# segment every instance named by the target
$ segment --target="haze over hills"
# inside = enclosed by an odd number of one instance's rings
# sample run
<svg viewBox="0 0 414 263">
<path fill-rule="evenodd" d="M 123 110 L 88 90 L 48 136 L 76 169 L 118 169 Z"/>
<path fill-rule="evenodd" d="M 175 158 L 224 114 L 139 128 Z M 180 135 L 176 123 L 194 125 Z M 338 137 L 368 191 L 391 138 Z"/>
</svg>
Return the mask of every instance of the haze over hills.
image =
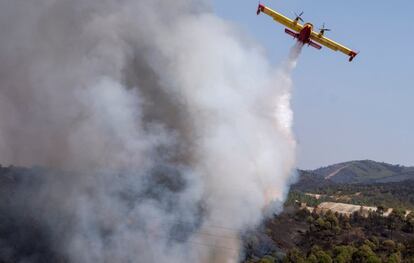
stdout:
<svg viewBox="0 0 414 263">
<path fill-rule="evenodd" d="M 370 160 L 362 160 L 358 161 L 352 161 L 335 164 L 313 170 L 300 170 L 301 179 L 311 182 L 311 181 L 326 184 L 334 183 L 347 184 L 366 184 L 377 183 L 400 182 L 406 180 L 414 180 L 414 167 L 409 167 L 378 162 Z"/>
</svg>

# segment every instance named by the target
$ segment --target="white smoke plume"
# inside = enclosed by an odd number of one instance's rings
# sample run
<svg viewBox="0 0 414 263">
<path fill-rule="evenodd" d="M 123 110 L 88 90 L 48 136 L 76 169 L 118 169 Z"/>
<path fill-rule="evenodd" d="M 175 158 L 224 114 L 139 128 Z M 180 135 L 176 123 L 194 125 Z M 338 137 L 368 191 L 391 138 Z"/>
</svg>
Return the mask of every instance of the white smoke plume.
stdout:
<svg viewBox="0 0 414 263">
<path fill-rule="evenodd" d="M 282 202 L 291 181 L 295 144 L 291 130 L 292 114 L 290 107 L 291 71 L 295 66 L 300 47 L 294 48 L 287 64 L 278 69 L 272 67 L 259 46 L 239 33 L 233 25 L 217 17 L 210 11 L 208 2 L 195 0 L 106 0 L 102 1 L 64 0 L 12 1 L 0 0 L 0 61 L 0 163 L 24 166 L 37 165 L 53 169 L 43 186 L 33 192 L 33 206 L 42 211 L 41 217 L 47 224 L 58 250 L 71 262 L 237 262 L 240 255 L 239 233 L 258 224 L 269 204 Z"/>
</svg>

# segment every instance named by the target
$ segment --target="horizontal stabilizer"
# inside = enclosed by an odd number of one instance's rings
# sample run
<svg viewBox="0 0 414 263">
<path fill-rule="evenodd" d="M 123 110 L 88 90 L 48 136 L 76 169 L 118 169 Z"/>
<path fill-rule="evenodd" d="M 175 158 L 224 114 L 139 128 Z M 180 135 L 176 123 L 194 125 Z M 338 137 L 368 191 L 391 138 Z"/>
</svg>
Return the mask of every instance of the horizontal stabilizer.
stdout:
<svg viewBox="0 0 414 263">
<path fill-rule="evenodd" d="M 320 48 L 321 50 L 322 46 L 312 41 L 311 42 L 310 40 L 309 45 L 319 50 Z"/>
<path fill-rule="evenodd" d="M 292 37 L 297 38 L 298 36 L 298 34 L 288 29 L 285 29 L 285 33 L 286 33 L 292 36 Z"/>
</svg>

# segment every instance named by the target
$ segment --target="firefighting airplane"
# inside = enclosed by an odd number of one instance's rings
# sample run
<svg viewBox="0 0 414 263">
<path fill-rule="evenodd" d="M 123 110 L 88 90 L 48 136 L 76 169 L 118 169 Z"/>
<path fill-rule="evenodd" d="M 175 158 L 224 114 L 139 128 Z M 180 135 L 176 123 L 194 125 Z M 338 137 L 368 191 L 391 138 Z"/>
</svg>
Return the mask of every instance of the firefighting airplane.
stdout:
<svg viewBox="0 0 414 263">
<path fill-rule="evenodd" d="M 331 31 L 323 26 L 318 33 L 313 30 L 313 25 L 310 23 L 305 23 L 303 26 L 299 21 L 304 21 L 301 17 L 303 14 L 303 12 L 296 16 L 295 20 L 292 20 L 277 12 L 259 3 L 257 14 L 258 15 L 262 12 L 268 15 L 278 22 L 287 27 L 285 30 L 286 33 L 292 36 L 302 43 L 307 44 L 317 49 L 321 49 L 323 45 L 335 51 L 339 51 L 349 56 L 349 61 L 352 61 L 358 53 L 324 36 L 325 31 Z M 289 28 L 295 31 L 292 31 L 287 28 Z"/>
</svg>

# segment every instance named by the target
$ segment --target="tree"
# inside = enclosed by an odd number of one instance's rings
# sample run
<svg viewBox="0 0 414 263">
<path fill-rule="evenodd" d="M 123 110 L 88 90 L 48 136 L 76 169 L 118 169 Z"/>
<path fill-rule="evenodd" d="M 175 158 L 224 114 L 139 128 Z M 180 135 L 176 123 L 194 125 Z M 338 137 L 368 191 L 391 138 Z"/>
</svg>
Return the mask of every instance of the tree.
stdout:
<svg viewBox="0 0 414 263">
<path fill-rule="evenodd" d="M 359 263 L 381 263 L 381 260 L 379 259 L 368 245 L 362 245 L 353 255 L 352 262 Z"/>
<path fill-rule="evenodd" d="M 333 229 L 335 227 L 339 226 L 339 221 L 337 217 L 336 218 L 335 214 L 330 210 L 329 209 L 325 215 L 325 221 L 329 222 L 330 224 L 331 229 Z"/>
<path fill-rule="evenodd" d="M 403 232 L 404 231 L 408 233 L 414 233 L 414 213 L 412 212 L 410 212 L 405 219 L 405 224 L 403 228 Z"/>
<path fill-rule="evenodd" d="M 396 213 L 394 209 L 388 217 L 387 220 L 387 227 L 390 232 L 390 237 L 392 240 L 394 230 L 397 230 L 399 225 L 399 217 L 397 213 Z"/>
<path fill-rule="evenodd" d="M 321 217 L 317 219 L 314 224 L 318 230 L 324 230 L 326 227 L 326 223 Z"/>
<path fill-rule="evenodd" d="M 350 223 L 350 219 L 348 215 L 344 215 L 342 218 L 342 228 L 348 230 L 352 228 L 351 224 Z"/>
<path fill-rule="evenodd" d="M 399 252 L 404 253 L 406 250 L 406 248 L 404 244 L 402 243 L 397 243 L 396 249 L 398 253 Z"/>
<path fill-rule="evenodd" d="M 396 250 L 396 245 L 394 241 L 392 240 L 385 240 L 382 245 L 383 249 L 389 252 L 389 253 L 394 252 L 395 248 Z"/>
<path fill-rule="evenodd" d="M 414 239 L 412 239 L 408 240 L 405 244 L 406 248 L 406 253 L 411 255 L 414 256 Z"/>
<path fill-rule="evenodd" d="M 393 210 L 390 215 L 390 216 L 394 216 L 398 218 L 401 221 L 403 221 L 405 217 L 406 211 L 403 209 L 395 208 L 397 209 L 393 209 Z"/>
<path fill-rule="evenodd" d="M 369 246 L 372 250 L 375 250 L 377 248 L 376 244 L 375 244 L 369 240 L 365 240 L 364 243 L 364 244 Z"/>
<path fill-rule="evenodd" d="M 384 213 L 386 212 L 386 208 L 382 205 L 381 205 L 379 206 L 378 206 L 376 211 L 379 216 L 383 217 Z"/>
<path fill-rule="evenodd" d="M 335 263 L 352 263 L 352 257 L 349 261 L 344 255 L 339 255 L 335 257 L 334 260 Z"/>
<path fill-rule="evenodd" d="M 316 253 L 322 250 L 321 247 L 320 247 L 317 245 L 313 245 L 311 249 L 310 253 L 315 255 Z"/>
<path fill-rule="evenodd" d="M 310 254 L 308 258 L 308 262 L 325 263 L 332 263 L 332 259 L 330 255 L 321 249 L 319 246 L 315 245 L 311 248 Z M 316 260 L 316 261 L 313 260 L 317 259 Z"/>
<path fill-rule="evenodd" d="M 387 263 L 401 263 L 402 259 L 401 258 L 401 254 L 398 252 L 391 254 L 386 262 Z"/>
<path fill-rule="evenodd" d="M 379 239 L 375 236 L 371 236 L 373 237 L 370 237 L 370 241 L 375 245 L 375 249 L 377 249 L 379 247 L 380 243 Z"/>
<path fill-rule="evenodd" d="M 301 252 L 296 248 L 290 250 L 287 255 L 284 261 L 284 262 L 301 263 L 305 263 L 305 260 Z"/>
<path fill-rule="evenodd" d="M 300 209 L 296 212 L 295 219 L 298 219 L 296 220 L 301 221 L 305 219 L 309 216 L 310 216 L 310 212 L 306 208 L 302 208 Z"/>
<path fill-rule="evenodd" d="M 317 257 L 317 262 L 320 263 L 332 263 L 332 259 L 331 256 L 324 251 L 322 250 L 318 251 L 315 255 L 316 259 Z"/>
<path fill-rule="evenodd" d="M 353 253 L 354 253 L 358 250 L 354 247 L 349 245 L 347 246 L 335 246 L 333 250 L 334 256 L 334 262 L 337 263 L 352 263 L 352 259 Z"/>
<path fill-rule="evenodd" d="M 352 213 L 351 218 L 351 222 L 354 223 L 359 223 L 363 218 L 358 211 L 356 211 Z"/>
<path fill-rule="evenodd" d="M 318 261 L 315 255 L 311 254 L 310 254 L 307 259 L 306 262 L 307 263 L 318 263 Z"/>
<path fill-rule="evenodd" d="M 391 234 L 391 240 L 392 238 L 393 231 L 401 229 L 402 226 L 404 221 L 405 215 L 405 210 L 399 209 L 393 209 L 393 210 L 389 216 L 388 217 L 388 229 L 390 230 Z"/>
</svg>

